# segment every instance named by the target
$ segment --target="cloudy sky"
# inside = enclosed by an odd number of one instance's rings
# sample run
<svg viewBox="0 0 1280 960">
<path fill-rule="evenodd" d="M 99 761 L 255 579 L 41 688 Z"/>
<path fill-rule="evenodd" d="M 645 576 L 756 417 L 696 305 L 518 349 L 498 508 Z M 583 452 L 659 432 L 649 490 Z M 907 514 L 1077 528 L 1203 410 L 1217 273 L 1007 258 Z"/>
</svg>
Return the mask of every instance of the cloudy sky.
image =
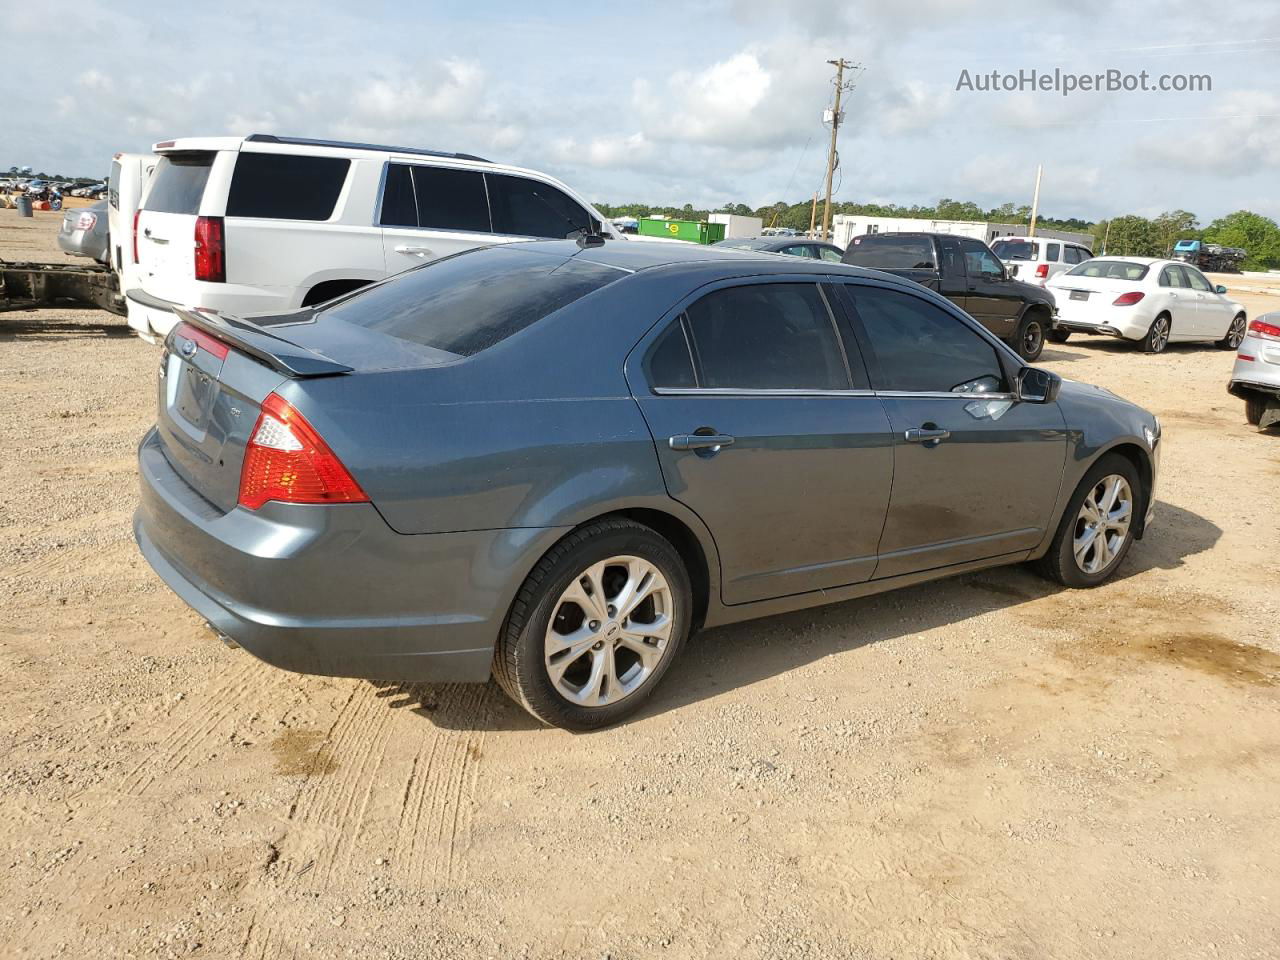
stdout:
<svg viewBox="0 0 1280 960">
<path fill-rule="evenodd" d="M 713 205 L 799 200 L 821 186 L 828 132 L 820 120 L 832 92 L 829 60 L 840 55 L 863 64 L 841 133 L 839 199 L 913 204 L 949 197 L 990 205 L 1030 202 L 1036 163 L 1045 164 L 1041 211 L 1053 216 L 1100 217 L 1184 207 L 1205 221 L 1242 207 L 1280 218 L 1280 5 L 1271 0 L 1041 3 L 1036 2 L 693 0 L 645 3 L 477 2 L 272 2 L 170 3 L 81 0 L 52 19 L 30 4 L 4 14 L 7 38 L 43 35 L 42 43 L 6 43 L 0 75 L 9 91 L 0 136 L 0 167 L 18 163 L 70 174 L 104 174 L 112 152 L 146 150 L 154 140 L 185 135 L 262 132 L 375 141 L 471 152 L 552 172 L 596 200 Z M 1211 76 L 1209 93 L 957 92 L 959 76 L 1034 69 L 1089 74 L 1107 70 Z"/>
</svg>

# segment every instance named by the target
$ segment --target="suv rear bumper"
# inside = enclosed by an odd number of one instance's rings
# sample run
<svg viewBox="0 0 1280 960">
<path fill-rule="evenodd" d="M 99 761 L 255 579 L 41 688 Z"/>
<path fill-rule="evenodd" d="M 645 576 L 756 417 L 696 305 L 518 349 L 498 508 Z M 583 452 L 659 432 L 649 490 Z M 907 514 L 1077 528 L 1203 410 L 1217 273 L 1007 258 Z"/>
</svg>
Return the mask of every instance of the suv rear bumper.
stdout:
<svg viewBox="0 0 1280 960">
<path fill-rule="evenodd" d="M 495 641 L 512 597 L 538 557 L 566 531 L 556 528 L 476 531 L 406 536 L 392 531 L 371 504 L 305 505 L 270 503 L 255 512 L 238 507 L 224 514 L 201 497 L 169 465 L 153 427 L 138 448 L 142 500 L 133 520 L 135 537 L 143 556 L 170 588 L 220 633 L 268 664 L 302 673 L 390 680 L 483 682 L 488 679 Z"/>
<path fill-rule="evenodd" d="M 292 308 L 289 298 L 291 288 L 267 288 L 228 284 L 200 283 L 201 288 L 215 288 L 215 292 L 202 292 L 189 304 L 171 301 L 155 296 L 140 288 L 129 289 L 125 294 L 129 325 L 143 338 L 153 343 L 159 343 L 179 321 L 174 308 L 189 308 L 197 306 L 239 316 L 278 312 Z"/>
</svg>

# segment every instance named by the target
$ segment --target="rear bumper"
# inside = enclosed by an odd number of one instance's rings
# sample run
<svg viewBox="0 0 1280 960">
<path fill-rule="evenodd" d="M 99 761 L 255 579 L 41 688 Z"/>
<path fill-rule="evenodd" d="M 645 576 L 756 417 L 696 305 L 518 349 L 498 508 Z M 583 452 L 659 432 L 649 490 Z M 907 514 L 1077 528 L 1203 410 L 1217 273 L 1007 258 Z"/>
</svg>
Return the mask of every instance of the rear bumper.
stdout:
<svg viewBox="0 0 1280 960">
<path fill-rule="evenodd" d="M 564 532 L 557 528 L 481 531 L 405 536 L 392 531 L 371 504 L 314 505 L 268 504 L 256 512 L 238 508 L 224 514 L 202 498 L 168 465 L 153 428 L 139 445 L 141 502 L 134 519 L 135 536 L 143 556 L 169 587 L 219 632 L 268 664 L 295 672 L 389 680 L 482 682 L 488 679 L 494 644 L 512 597 L 538 557 Z"/>
<path fill-rule="evenodd" d="M 140 288 L 128 289 L 125 294 L 129 316 L 129 325 L 148 341 L 155 342 L 163 340 L 178 321 L 174 308 L 201 307 L 241 316 L 275 312 L 292 308 L 290 297 L 294 291 L 290 288 L 264 288 L 233 284 L 199 283 L 190 303 L 170 301 L 153 295 Z M 208 292 L 208 288 L 216 288 L 214 292 Z"/>
</svg>

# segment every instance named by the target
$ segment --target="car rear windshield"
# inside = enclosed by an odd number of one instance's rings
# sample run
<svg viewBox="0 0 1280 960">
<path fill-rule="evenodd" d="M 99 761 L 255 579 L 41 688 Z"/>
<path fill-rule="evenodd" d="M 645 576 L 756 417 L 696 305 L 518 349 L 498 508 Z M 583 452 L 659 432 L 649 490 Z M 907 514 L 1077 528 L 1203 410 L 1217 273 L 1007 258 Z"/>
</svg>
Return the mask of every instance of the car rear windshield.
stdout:
<svg viewBox="0 0 1280 960">
<path fill-rule="evenodd" d="M 229 190 L 226 215 L 236 217 L 313 221 L 325 221 L 331 217 L 350 168 L 350 160 L 343 158 L 243 152 L 237 158 Z"/>
<path fill-rule="evenodd" d="M 159 160 L 144 204 L 145 210 L 162 213 L 197 214 L 215 155 L 212 151 L 168 153 Z"/>
<path fill-rule="evenodd" d="M 587 261 L 501 247 L 489 247 L 455 255 L 409 271 L 388 282 L 378 284 L 324 311 L 325 315 L 399 339 L 468 357 L 496 344 L 584 296 L 626 275 L 625 271 Z"/>
<path fill-rule="evenodd" d="M 1094 259 L 1075 267 L 1068 272 L 1068 276 L 1115 279 L 1130 281 L 1141 281 L 1147 274 L 1149 268 L 1145 265 L 1116 260 L 1104 260 Z"/>
<path fill-rule="evenodd" d="M 998 258 L 1004 260 L 1036 260 L 1037 253 L 1036 244 L 1026 241 L 1012 241 L 1004 240 L 993 243 L 991 249 Z"/>
<path fill-rule="evenodd" d="M 844 262 L 870 268 L 901 269 L 915 268 L 930 269 L 935 268 L 935 258 L 933 244 L 930 238 L 887 235 L 863 235 L 853 239 L 844 255 Z"/>
</svg>

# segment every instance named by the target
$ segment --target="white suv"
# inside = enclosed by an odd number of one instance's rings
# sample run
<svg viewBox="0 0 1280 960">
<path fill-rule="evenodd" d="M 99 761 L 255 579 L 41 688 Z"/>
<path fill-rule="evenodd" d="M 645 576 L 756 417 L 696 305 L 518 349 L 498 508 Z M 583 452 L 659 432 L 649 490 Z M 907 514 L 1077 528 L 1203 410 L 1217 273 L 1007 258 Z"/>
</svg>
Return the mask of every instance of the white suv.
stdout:
<svg viewBox="0 0 1280 960">
<path fill-rule="evenodd" d="M 464 154 L 254 134 L 243 138 L 188 138 L 157 143 L 153 150 L 160 157 L 135 224 L 138 285 L 127 291 L 130 325 L 148 341 L 162 340 L 177 320 L 172 307 L 199 307 L 241 315 L 277 312 L 319 303 L 424 262 L 482 245 L 536 238 L 565 237 L 584 228 L 616 239 L 621 236 L 607 219 L 565 185 L 538 172 L 498 164 Z"/>
<path fill-rule="evenodd" d="M 1043 287 L 1050 278 L 1092 258 L 1092 252 L 1077 244 L 1054 238 L 1005 237 L 992 242 L 991 247 L 993 253 L 1010 268 L 1010 272 L 1020 280 Z"/>
</svg>

